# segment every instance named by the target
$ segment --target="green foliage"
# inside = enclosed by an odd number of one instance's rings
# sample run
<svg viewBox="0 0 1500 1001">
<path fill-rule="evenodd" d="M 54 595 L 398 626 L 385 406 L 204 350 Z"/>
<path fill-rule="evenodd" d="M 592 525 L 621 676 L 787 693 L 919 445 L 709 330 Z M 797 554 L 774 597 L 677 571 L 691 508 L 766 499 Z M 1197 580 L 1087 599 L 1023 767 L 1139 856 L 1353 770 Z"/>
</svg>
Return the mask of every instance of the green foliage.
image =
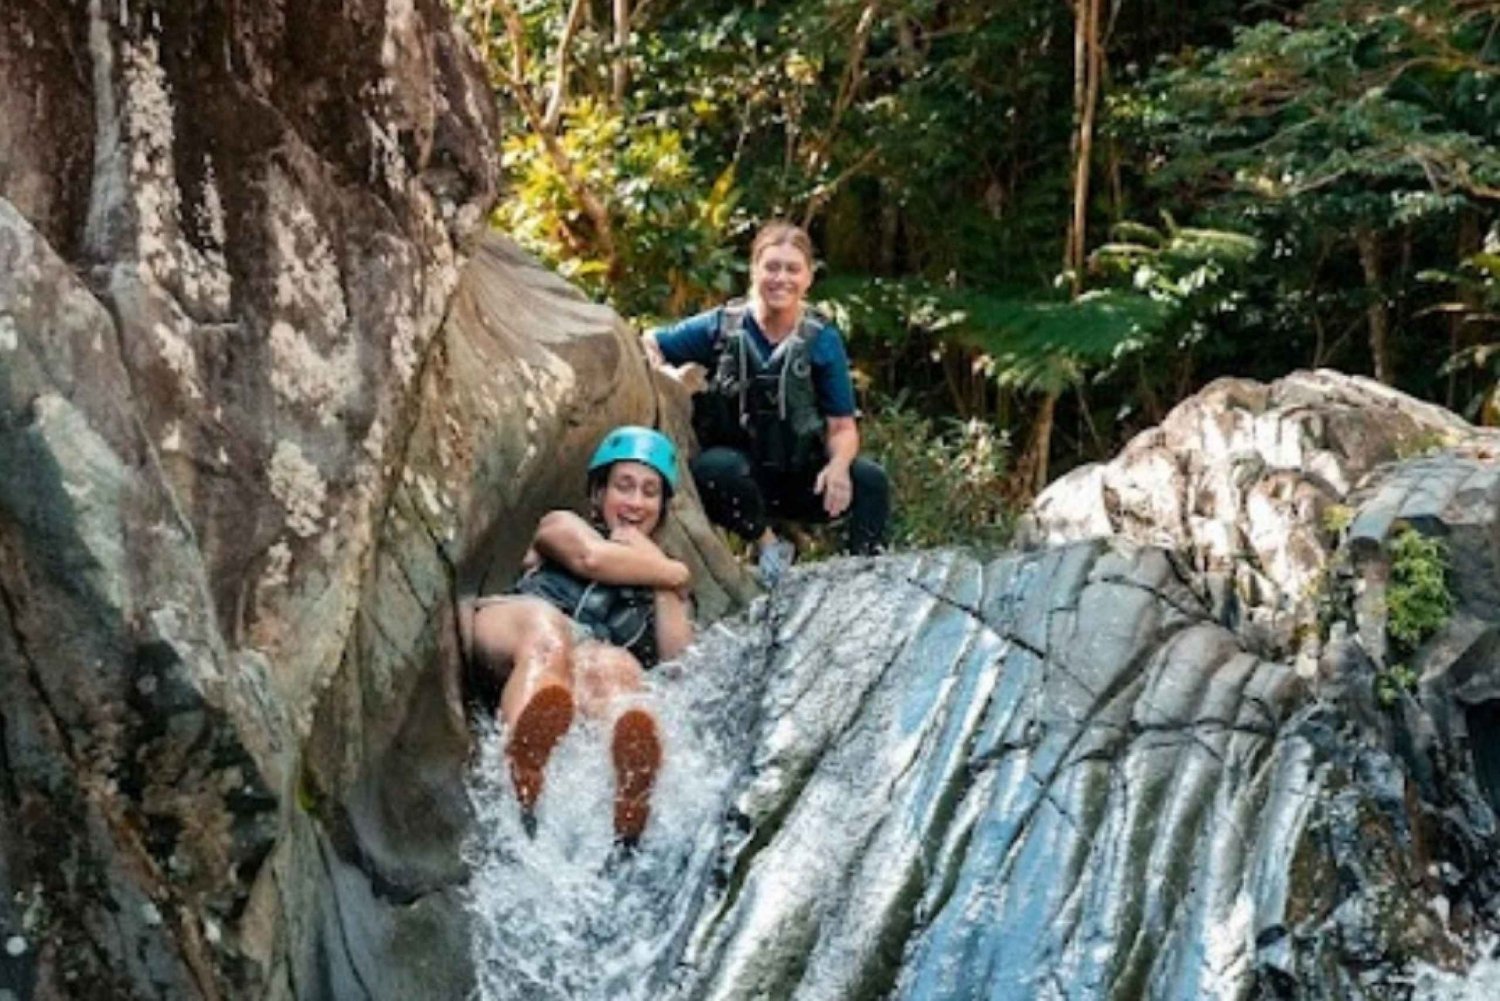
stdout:
<svg viewBox="0 0 1500 1001">
<path fill-rule="evenodd" d="M 739 196 L 731 168 L 706 185 L 689 160 L 682 132 L 653 122 L 629 123 L 601 102 L 586 98 L 574 102 L 567 115 L 568 128 L 558 140 L 576 172 L 589 189 L 606 193 L 616 244 L 615 260 L 603 258 L 598 244 L 579 237 L 589 225 L 541 136 L 528 132 L 513 133 L 505 142 L 504 161 L 513 182 L 512 196 L 499 203 L 493 221 L 527 248 L 596 296 L 611 298 L 623 312 L 674 310 L 722 298 L 734 287 L 740 262 L 728 238 L 738 220 L 735 211 Z"/>
<path fill-rule="evenodd" d="M 938 286 L 920 277 L 897 279 L 845 274 L 820 280 L 813 291 L 816 307 L 834 320 L 841 330 L 850 336 L 888 346 L 899 346 L 916 331 L 940 333 L 963 321 L 964 314 L 954 307 L 948 294 Z"/>
<path fill-rule="evenodd" d="M 1423 644 L 1440 630 L 1451 615 L 1453 600 L 1447 583 L 1448 549 L 1442 540 L 1425 536 L 1408 525 L 1401 525 L 1388 542 L 1389 577 L 1385 592 L 1387 637 L 1390 643 L 1386 664 L 1375 671 L 1374 690 L 1379 704 L 1388 707 L 1398 701 L 1402 694 L 1414 690 L 1419 676 L 1408 664 Z M 1341 541 L 1356 512 L 1344 505 L 1331 505 L 1324 510 L 1323 528 L 1339 538 L 1338 550 L 1305 596 L 1315 610 L 1318 635 L 1326 639 L 1334 622 L 1354 620 L 1357 593 L 1360 585 L 1358 572 L 1352 567 Z"/>
<path fill-rule="evenodd" d="M 1205 184 L 1230 178 L 1238 191 L 1256 198 L 1294 203 L 1300 212 L 1316 211 L 1331 223 L 1406 223 L 1449 211 L 1471 186 L 1500 180 L 1500 155 L 1492 145 L 1499 136 L 1500 95 L 1491 94 L 1497 69 L 1485 56 L 1486 34 L 1451 1 L 1376 6 L 1360 0 L 1321 0 L 1310 4 L 1296 24 L 1266 21 L 1239 30 L 1231 49 L 1188 60 L 1117 103 L 1120 122 L 1137 122 L 1168 144 L 1172 157 L 1158 175 L 1165 181 Z"/>
<path fill-rule="evenodd" d="M 1500 328 L 1500 222 L 1486 236 L 1483 251 L 1466 257 L 1454 270 L 1430 269 L 1419 274 L 1417 279 L 1450 289 L 1450 295 L 1428 310 L 1457 320 L 1460 328 L 1479 341 L 1452 353 L 1444 365 L 1441 372 L 1449 374 L 1468 369 L 1481 371 L 1492 388 L 1500 379 L 1500 342 L 1488 339 Z M 1466 415 L 1490 425 L 1500 423 L 1500 402 L 1493 387 L 1486 396 L 1475 400 Z"/>
<path fill-rule="evenodd" d="M 1354 509 L 1346 505 L 1340 504 L 1331 504 L 1323 510 L 1322 523 L 1324 531 L 1335 537 L 1341 536 L 1352 523 L 1355 513 Z"/>
<path fill-rule="evenodd" d="M 1448 340 L 1453 333 L 1426 304 L 1434 289 L 1415 277 L 1424 270 L 1451 271 L 1456 258 L 1456 222 L 1464 215 L 1493 215 L 1500 175 L 1500 8 L 1454 0 L 1375 5 L 1364 0 L 1313 0 L 1292 17 L 1240 26 L 1227 48 L 1191 50 L 1139 87 L 1118 90 L 1110 102 L 1112 134 L 1136 147 L 1152 188 L 1168 195 L 1172 207 L 1229 228 L 1253 232 L 1271 250 L 1262 268 L 1246 275 L 1233 322 L 1221 325 L 1220 345 L 1240 327 L 1285 369 L 1288 350 L 1308 353 L 1312 364 L 1368 365 L 1349 333 L 1365 326 L 1371 307 L 1386 310 L 1392 325 L 1418 318 L 1389 349 L 1397 366 L 1405 355 L 1410 389 L 1434 390 L 1433 347 L 1420 344 L 1419 333 Z M 1255 360 L 1241 357 L 1241 367 L 1254 371 Z"/>
<path fill-rule="evenodd" d="M 1387 615 L 1387 633 L 1395 648 L 1408 653 L 1413 652 L 1447 622 L 1452 609 L 1452 598 L 1447 585 L 1448 549 L 1442 540 L 1425 536 L 1410 526 L 1403 526 L 1389 542 L 1390 578 L 1386 593 Z"/>
<path fill-rule="evenodd" d="M 1455 436 L 1448 432 L 1434 429 L 1415 432 L 1399 437 L 1395 447 L 1396 457 L 1402 460 L 1430 455 L 1442 449 L 1452 447 L 1456 442 Z"/>
<path fill-rule="evenodd" d="M 1208 334 L 1211 317 L 1231 307 L 1236 293 L 1230 278 L 1254 260 L 1261 246 L 1250 236 L 1221 230 L 1178 228 L 1169 218 L 1162 231 L 1134 223 L 1116 227 L 1120 240 L 1102 247 L 1092 256 L 1090 268 L 1105 285 L 1071 300 L 1057 291 L 972 287 L 947 287 L 919 278 L 901 280 L 842 276 L 819 283 L 820 306 L 854 337 L 889 345 L 901 343 L 916 330 L 976 351 L 976 364 L 1001 386 L 1029 393 L 1058 393 L 1096 373 L 1105 377 L 1127 359 L 1157 347 L 1180 353 Z"/>
<path fill-rule="evenodd" d="M 1375 688 L 1377 698 L 1385 707 L 1394 704 L 1402 694 L 1415 688 L 1419 676 L 1406 664 L 1423 643 L 1439 631 L 1451 615 L 1453 600 L 1447 584 L 1448 552 L 1446 544 L 1440 539 L 1424 536 L 1409 525 L 1402 525 L 1387 545 L 1390 575 L 1386 591 L 1386 630 L 1390 643 L 1390 663 L 1376 673 Z"/>
<path fill-rule="evenodd" d="M 998 270 L 1034 279 L 1037 247 L 1056 241 L 1068 162 L 1054 152 L 1068 141 L 1071 76 L 1053 60 L 1069 52 L 1067 9 L 1047 0 L 924 0 L 737 3 L 727 0 L 633 4 L 625 93 L 613 94 L 611 75 L 621 55 L 614 46 L 610 18 L 596 7 L 565 34 L 566 0 L 450 0 L 487 50 L 506 107 L 506 158 L 512 193 L 496 220 L 566 274 L 632 313 L 671 314 L 723 296 L 737 274 L 733 259 L 715 259 L 716 252 L 734 248 L 756 221 L 775 215 L 827 222 L 825 249 L 846 269 L 994 279 Z M 611 256 L 542 139 L 552 133 L 582 184 L 607 210 L 619 245 Z M 570 98 L 544 131 L 515 105 L 522 89 L 542 108 L 552 96 L 562 78 Z M 513 7 L 522 26 L 519 35 L 507 30 L 504 10 Z M 875 238 L 881 226 L 900 233 L 899 243 Z M 733 192 L 715 199 L 713 188 L 730 177 Z"/>
<path fill-rule="evenodd" d="M 1415 672 L 1404 664 L 1398 663 L 1378 671 L 1375 680 L 1375 694 L 1380 705 L 1388 708 L 1396 704 L 1402 695 L 1415 690 L 1418 678 Z"/>
<path fill-rule="evenodd" d="M 824 259 L 815 293 L 840 320 L 862 372 L 930 417 L 984 415 L 1015 431 L 1040 396 L 1059 437 L 1052 468 L 1101 454 L 1215 374 L 1271 378 L 1310 364 L 1369 370 L 1360 335 L 1373 312 L 1389 311 L 1394 366 L 1407 390 L 1474 399 L 1474 412 L 1500 422 L 1495 319 L 1500 246 L 1493 246 L 1500 200 L 1500 9 L 1476 0 L 1307 0 L 1277 5 L 1205 0 L 1189 5 L 1113 4 L 1107 29 L 1106 113 L 1093 148 L 1087 292 L 1074 302 L 1056 284 L 1068 222 L 1074 87 L 1072 6 L 1051 0 L 655 0 L 631 4 L 628 42 L 616 45 L 610 5 L 588 4 L 570 34 L 563 27 L 572 0 L 449 0 L 483 45 L 502 108 L 506 193 L 494 221 L 559 270 L 630 317 L 678 317 L 743 290 L 747 234 L 773 214 L 807 221 Z M 1442 373 L 1430 359 L 1454 356 Z"/>
<path fill-rule="evenodd" d="M 883 463 L 894 487 L 891 544 L 897 548 L 918 548 L 943 545 L 967 545 L 989 550 L 1004 546 L 1012 536 L 1015 513 L 1007 502 L 1006 482 L 1008 443 L 1004 435 L 984 421 L 936 420 L 918 413 L 899 398 L 881 403 L 861 424 L 863 449 Z"/>
<path fill-rule="evenodd" d="M 1089 292 L 1075 300 L 976 293 L 966 296 L 968 322 L 961 337 L 984 351 L 991 360 L 991 370 L 999 384 L 1033 392 L 1058 392 L 1083 379 L 1087 368 L 1102 366 L 1142 348 L 1150 337 L 1164 328 L 1170 307 L 1148 296 L 1120 290 L 1107 289 Z"/>
</svg>

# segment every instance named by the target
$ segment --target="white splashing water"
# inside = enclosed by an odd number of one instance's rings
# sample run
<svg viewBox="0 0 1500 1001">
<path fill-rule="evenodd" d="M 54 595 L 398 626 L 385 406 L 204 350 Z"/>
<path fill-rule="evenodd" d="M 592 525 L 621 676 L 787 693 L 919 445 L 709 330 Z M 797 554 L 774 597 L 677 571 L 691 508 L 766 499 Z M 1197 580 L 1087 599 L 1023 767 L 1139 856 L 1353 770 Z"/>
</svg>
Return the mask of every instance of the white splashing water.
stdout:
<svg viewBox="0 0 1500 1001">
<path fill-rule="evenodd" d="M 744 741 L 722 731 L 723 714 L 704 713 L 703 705 L 737 697 L 728 687 L 729 673 L 697 669 L 714 660 L 700 648 L 680 671 L 672 664 L 650 678 L 666 751 L 649 824 L 637 853 L 627 858 L 612 850 L 613 773 L 606 726 L 596 721 L 580 720 L 554 751 L 538 806 L 536 837 L 526 837 L 503 755 L 504 734 L 486 725 L 469 791 L 478 821 L 467 854 L 473 871 L 469 903 L 475 919 L 474 955 L 482 1001 L 659 998 L 670 992 L 701 898 L 712 882 L 726 798 L 737 766 L 731 754 Z"/>
<path fill-rule="evenodd" d="M 1491 941 L 1482 948 L 1481 957 L 1464 973 L 1454 973 L 1427 966 L 1419 967 L 1412 976 L 1413 1001 L 1493 1001 L 1500 996 L 1500 955 L 1496 955 L 1498 943 Z"/>
</svg>

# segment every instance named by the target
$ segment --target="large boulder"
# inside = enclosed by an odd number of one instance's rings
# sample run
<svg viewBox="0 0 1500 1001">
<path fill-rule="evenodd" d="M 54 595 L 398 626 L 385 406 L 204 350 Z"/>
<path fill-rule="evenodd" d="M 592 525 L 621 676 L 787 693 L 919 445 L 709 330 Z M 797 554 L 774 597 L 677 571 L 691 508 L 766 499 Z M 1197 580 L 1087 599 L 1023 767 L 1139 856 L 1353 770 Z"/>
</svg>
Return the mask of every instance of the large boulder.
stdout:
<svg viewBox="0 0 1500 1001">
<path fill-rule="evenodd" d="M 23 1 L 0 17 L 0 302 L 0 942 L 0 989 L 22 997 L 462 997 L 472 983 L 459 844 L 471 820 L 461 777 L 471 749 L 450 613 L 459 592 L 505 585 L 539 511 L 579 500 L 586 449 L 614 422 L 684 424 L 684 400 L 651 380 L 632 331 L 499 238 L 480 242 L 498 171 L 495 119 L 484 74 L 438 0 L 265 5 Z M 744 602 L 750 588 L 685 491 L 670 540 L 698 569 L 710 611 Z"/>
<path fill-rule="evenodd" d="M 1338 541 L 1352 492 L 1380 465 L 1485 435 L 1451 412 L 1412 398 L 1372 380 L 1330 371 L 1298 372 L 1268 385 L 1240 379 L 1222 378 L 1173 409 L 1160 424 L 1139 434 L 1111 461 L 1078 467 L 1047 487 L 1021 521 L 1020 542 L 1040 546 L 1110 536 L 1170 548 L 1182 554 L 1212 588 L 1217 614 L 1241 625 L 1241 634 L 1270 656 L 1292 653 L 1311 635 L 1305 627 L 1316 614 L 1316 597 Z"/>
</svg>

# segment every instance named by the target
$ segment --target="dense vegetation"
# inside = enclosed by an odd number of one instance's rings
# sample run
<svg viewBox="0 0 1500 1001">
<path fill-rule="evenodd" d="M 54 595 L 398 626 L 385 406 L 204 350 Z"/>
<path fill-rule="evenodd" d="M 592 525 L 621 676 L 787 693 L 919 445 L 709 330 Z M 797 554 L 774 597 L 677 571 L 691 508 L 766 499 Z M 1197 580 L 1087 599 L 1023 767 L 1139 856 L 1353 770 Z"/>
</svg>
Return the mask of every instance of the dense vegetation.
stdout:
<svg viewBox="0 0 1500 1001">
<path fill-rule="evenodd" d="M 840 318 L 859 366 L 867 413 L 895 424 L 884 440 L 909 442 L 913 427 L 933 432 L 933 462 L 956 471 L 979 460 L 992 476 L 997 446 L 1010 451 L 1010 494 L 1025 498 L 1060 468 L 1104 455 L 1209 379 L 1225 373 L 1267 378 L 1318 364 L 1365 373 L 1483 419 L 1500 419 L 1496 380 L 1500 287 L 1500 0 L 1305 0 L 1301 2 L 1058 0 L 457 0 L 457 8 L 480 44 L 505 107 L 510 190 L 495 223 L 643 326 L 717 302 L 744 286 L 742 252 L 757 221 L 780 214 L 808 225 L 826 260 L 813 294 Z M 912 540 L 941 529 L 924 515 L 904 527 Z"/>
</svg>

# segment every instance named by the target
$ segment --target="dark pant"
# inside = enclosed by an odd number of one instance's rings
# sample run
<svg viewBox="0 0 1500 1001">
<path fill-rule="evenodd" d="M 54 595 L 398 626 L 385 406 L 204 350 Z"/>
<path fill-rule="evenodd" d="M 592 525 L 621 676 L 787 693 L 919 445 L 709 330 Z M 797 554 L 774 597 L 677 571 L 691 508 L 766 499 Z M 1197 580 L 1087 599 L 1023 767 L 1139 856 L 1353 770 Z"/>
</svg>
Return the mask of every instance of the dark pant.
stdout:
<svg viewBox="0 0 1500 1001">
<path fill-rule="evenodd" d="M 783 474 L 755 468 L 746 453 L 727 447 L 707 448 L 689 464 L 709 519 L 747 540 L 757 540 L 767 527 L 768 519 L 774 517 L 799 522 L 822 523 L 830 520 L 823 507 L 823 496 L 812 492 L 818 469 L 803 473 Z M 858 554 L 871 554 L 884 545 L 890 505 L 888 477 L 882 467 L 875 462 L 858 456 L 851 465 L 852 501 L 843 516 L 847 523 L 846 551 Z"/>
</svg>

